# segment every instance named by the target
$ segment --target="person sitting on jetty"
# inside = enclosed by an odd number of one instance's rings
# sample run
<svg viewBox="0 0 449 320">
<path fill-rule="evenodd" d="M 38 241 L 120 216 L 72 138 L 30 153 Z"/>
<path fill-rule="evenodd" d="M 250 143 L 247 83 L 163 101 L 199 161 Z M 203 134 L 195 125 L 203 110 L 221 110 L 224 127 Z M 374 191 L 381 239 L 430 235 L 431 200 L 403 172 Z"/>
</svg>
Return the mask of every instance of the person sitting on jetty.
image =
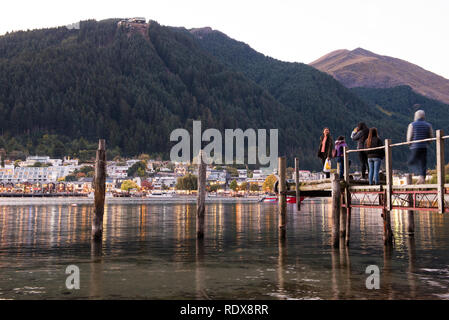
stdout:
<svg viewBox="0 0 449 320">
<path fill-rule="evenodd" d="M 424 184 L 427 168 L 427 148 L 428 142 L 420 142 L 418 143 L 413 143 L 410 147 L 411 151 L 411 155 L 408 163 L 412 170 L 415 169 L 415 174 L 419 175 L 418 184 Z M 414 122 L 410 123 L 408 127 L 407 134 L 407 140 L 408 142 L 416 140 L 420 140 L 434 137 L 433 129 L 431 124 L 425 121 L 425 113 L 422 109 L 415 112 L 414 118 Z"/>
<path fill-rule="evenodd" d="M 334 152 L 336 160 L 339 165 L 339 175 L 340 179 L 343 179 L 344 173 L 344 147 L 347 147 L 344 136 L 339 136 L 336 141 L 335 144 L 335 152 Z"/>
<path fill-rule="evenodd" d="M 360 122 L 357 127 L 353 130 L 351 134 L 351 138 L 353 141 L 357 141 L 357 149 L 363 149 L 364 147 L 365 140 L 367 139 L 369 133 L 369 129 L 365 123 L 364 122 Z M 358 152 L 357 151 L 360 162 L 361 168 L 362 179 L 366 179 L 366 170 L 368 166 L 367 156 L 365 152 Z"/>
<path fill-rule="evenodd" d="M 381 162 L 385 155 L 385 149 L 378 149 L 366 151 L 368 162 L 369 170 L 368 168 L 369 176 L 369 184 L 372 185 L 374 184 L 377 185 L 379 184 L 379 173 Z M 384 146 L 380 138 L 379 139 L 377 128 L 370 128 L 369 131 L 368 137 L 365 142 L 364 148 L 374 148 Z"/>
<path fill-rule="evenodd" d="M 331 138 L 329 127 L 328 129 L 327 127 L 323 129 L 323 133 L 320 138 L 320 143 L 318 152 L 317 156 L 322 159 L 322 164 L 323 168 L 326 161 L 327 160 L 331 160 L 332 158 L 332 152 L 334 145 L 332 137 Z M 330 172 L 325 172 L 326 176 L 326 178 L 330 178 Z"/>
</svg>

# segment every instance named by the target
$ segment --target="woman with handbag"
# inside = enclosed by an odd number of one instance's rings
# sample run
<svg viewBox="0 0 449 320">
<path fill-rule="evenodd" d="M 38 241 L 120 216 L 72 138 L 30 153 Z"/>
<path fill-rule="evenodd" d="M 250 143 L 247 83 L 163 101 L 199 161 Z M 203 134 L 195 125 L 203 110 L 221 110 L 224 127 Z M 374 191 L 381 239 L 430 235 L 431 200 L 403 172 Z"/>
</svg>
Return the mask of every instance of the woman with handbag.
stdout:
<svg viewBox="0 0 449 320">
<path fill-rule="evenodd" d="M 328 129 L 327 127 L 323 129 L 323 133 L 321 137 L 320 138 L 320 143 L 317 156 L 322 159 L 323 173 L 324 171 L 326 175 L 326 179 L 330 177 L 330 162 L 332 158 L 332 150 L 334 149 L 334 145 L 333 140 L 330 134 L 329 127 Z M 329 165 L 329 170 L 324 170 L 325 168 L 325 164 Z"/>
</svg>

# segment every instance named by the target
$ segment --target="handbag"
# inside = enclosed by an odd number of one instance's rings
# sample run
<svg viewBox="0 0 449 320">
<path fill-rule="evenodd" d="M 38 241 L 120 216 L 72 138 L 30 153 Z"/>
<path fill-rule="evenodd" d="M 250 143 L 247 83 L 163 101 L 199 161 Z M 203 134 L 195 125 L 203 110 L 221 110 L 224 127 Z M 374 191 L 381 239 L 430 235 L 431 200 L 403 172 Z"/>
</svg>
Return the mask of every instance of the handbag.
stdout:
<svg viewBox="0 0 449 320">
<path fill-rule="evenodd" d="M 326 159 L 324 164 L 323 171 L 324 172 L 330 172 L 331 170 L 331 163 L 330 159 Z"/>
</svg>

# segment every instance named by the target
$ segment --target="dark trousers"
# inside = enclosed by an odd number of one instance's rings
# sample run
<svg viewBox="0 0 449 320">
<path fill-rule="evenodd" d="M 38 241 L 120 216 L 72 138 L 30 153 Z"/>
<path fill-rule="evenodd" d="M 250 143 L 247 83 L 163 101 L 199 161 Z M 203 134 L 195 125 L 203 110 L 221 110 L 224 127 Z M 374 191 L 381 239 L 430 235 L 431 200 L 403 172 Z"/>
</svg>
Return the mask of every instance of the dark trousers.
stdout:
<svg viewBox="0 0 449 320">
<path fill-rule="evenodd" d="M 338 165 L 339 164 L 340 166 L 339 171 L 339 175 L 340 179 L 343 179 L 344 175 L 344 157 L 342 156 L 338 156 L 334 159 L 336 159 Z"/>
<path fill-rule="evenodd" d="M 422 176 L 426 177 L 427 165 L 427 148 L 413 148 L 415 149 L 411 149 L 411 155 L 408 164 L 412 170 L 416 175 Z"/>
<path fill-rule="evenodd" d="M 366 177 L 366 173 L 368 166 L 368 160 L 367 156 L 365 152 L 358 152 L 359 159 L 361 166 L 361 170 L 362 178 L 365 179 Z"/>
</svg>

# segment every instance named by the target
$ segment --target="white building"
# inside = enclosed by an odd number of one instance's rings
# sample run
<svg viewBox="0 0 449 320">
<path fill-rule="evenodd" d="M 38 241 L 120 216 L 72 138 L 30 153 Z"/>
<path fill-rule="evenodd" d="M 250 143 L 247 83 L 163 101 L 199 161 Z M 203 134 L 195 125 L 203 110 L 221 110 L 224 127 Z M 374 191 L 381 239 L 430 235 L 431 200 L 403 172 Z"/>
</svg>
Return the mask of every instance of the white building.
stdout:
<svg viewBox="0 0 449 320">
<path fill-rule="evenodd" d="M 0 168 L 0 182 L 22 183 L 25 182 L 34 183 L 39 182 L 43 183 L 48 182 L 57 182 L 59 178 L 62 178 L 68 175 L 75 169 L 67 166 L 52 166 L 50 167 L 29 167 L 5 168 Z"/>
<path fill-rule="evenodd" d="M 24 167 L 32 166 L 36 163 L 49 164 L 53 166 L 60 166 L 64 163 L 62 159 L 52 159 L 48 156 L 28 156 L 25 161 L 21 162 L 19 166 Z"/>
<path fill-rule="evenodd" d="M 114 179 L 127 178 L 127 172 L 129 168 L 129 166 L 119 166 L 115 164 L 108 164 L 106 170 L 107 168 L 107 176 Z"/>
<path fill-rule="evenodd" d="M 227 183 L 226 182 L 229 178 L 229 173 L 225 170 L 207 170 L 206 173 L 206 180 L 212 183 L 223 184 Z"/>
<path fill-rule="evenodd" d="M 176 185 L 177 181 L 177 177 L 173 176 L 156 176 L 155 178 L 154 176 L 152 183 L 155 190 L 162 190 L 164 185 L 165 186 L 170 188 L 174 188 Z"/>
<path fill-rule="evenodd" d="M 238 177 L 241 178 L 246 178 L 248 177 L 248 173 L 246 169 L 240 169 L 236 170 L 238 171 Z"/>
<path fill-rule="evenodd" d="M 65 157 L 63 163 L 63 165 L 72 166 L 73 166 L 77 167 L 79 163 L 79 160 L 77 159 L 72 159 Z"/>
</svg>

